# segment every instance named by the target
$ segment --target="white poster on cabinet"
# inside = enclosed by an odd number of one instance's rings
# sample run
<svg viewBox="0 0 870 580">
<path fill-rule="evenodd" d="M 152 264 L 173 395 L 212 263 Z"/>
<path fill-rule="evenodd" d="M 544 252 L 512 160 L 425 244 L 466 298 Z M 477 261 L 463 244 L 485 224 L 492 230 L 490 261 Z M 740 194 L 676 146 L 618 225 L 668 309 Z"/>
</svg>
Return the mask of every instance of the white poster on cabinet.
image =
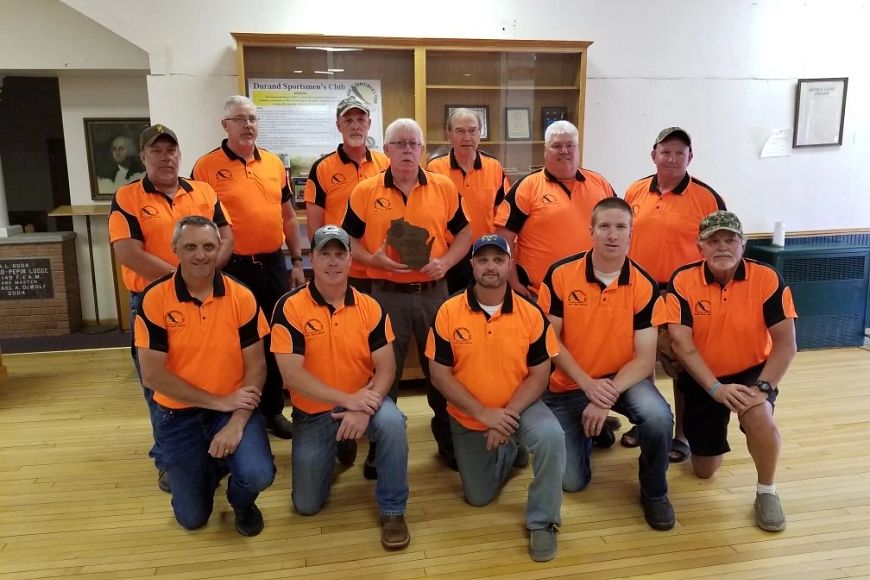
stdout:
<svg viewBox="0 0 870 580">
<path fill-rule="evenodd" d="M 354 95 L 366 102 L 370 108 L 371 126 L 368 139 L 368 148 L 383 150 L 382 94 L 380 80 L 286 79 L 248 79 L 248 94 L 258 108 L 259 126 L 258 144 L 278 155 L 288 167 L 292 165 L 295 174 L 306 172 L 313 162 L 322 156 L 336 149 L 342 138 L 336 127 L 336 104 L 347 96 Z"/>
</svg>

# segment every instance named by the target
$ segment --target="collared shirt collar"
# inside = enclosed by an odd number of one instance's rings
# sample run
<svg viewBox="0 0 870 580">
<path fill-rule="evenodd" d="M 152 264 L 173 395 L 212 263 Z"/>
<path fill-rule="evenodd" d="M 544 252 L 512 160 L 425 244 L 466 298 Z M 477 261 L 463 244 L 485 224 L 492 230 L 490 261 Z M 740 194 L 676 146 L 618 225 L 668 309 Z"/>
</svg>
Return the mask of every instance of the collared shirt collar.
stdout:
<svg viewBox="0 0 870 580">
<path fill-rule="evenodd" d="M 392 172 L 389 166 L 384 173 L 384 186 L 388 188 L 396 188 Z M 418 167 L 418 184 L 422 186 L 427 186 L 428 180 L 423 169 Z"/>
<path fill-rule="evenodd" d="M 142 185 L 145 192 L 150 193 L 165 195 L 164 193 L 157 189 L 151 180 L 150 180 L 147 175 L 142 179 Z M 193 187 L 188 181 L 183 178 L 179 177 L 178 180 L 180 188 L 189 193 L 193 191 Z"/>
<path fill-rule="evenodd" d="M 746 281 L 748 274 L 745 259 L 741 259 L 738 265 L 733 278 L 732 281 Z M 708 284 L 718 283 L 708 266 L 706 259 L 703 262 L 703 272 L 705 283 Z"/>
<path fill-rule="evenodd" d="M 569 198 L 571 197 L 572 193 L 572 188 L 568 186 L 556 177 L 551 174 L 545 167 L 543 170 L 544 175 L 547 180 L 560 186 Z M 581 183 L 585 181 L 585 178 L 579 169 L 578 169 L 575 176 L 576 180 Z"/>
<path fill-rule="evenodd" d="M 464 170 L 461 167 L 458 163 L 455 156 L 455 149 L 451 148 L 449 155 L 449 161 L 451 169 L 457 169 L 461 171 L 465 174 Z M 476 170 L 482 169 L 482 161 L 481 156 L 479 151 L 475 151 L 475 159 L 473 167 Z"/>
<path fill-rule="evenodd" d="M 246 165 L 246 160 L 238 155 L 228 147 L 228 139 L 224 139 L 221 144 L 221 148 L 227 157 L 231 160 L 237 160 Z M 260 161 L 261 158 L 258 147 L 255 146 L 253 155 L 255 160 Z"/>
<path fill-rule="evenodd" d="M 321 306 L 327 307 L 332 313 L 335 309 L 331 304 L 327 302 L 313 281 L 307 284 L 307 287 L 310 294 L 315 303 Z M 344 300 L 344 306 L 355 305 L 355 299 L 352 288 L 348 283 L 346 290 Z"/>
<path fill-rule="evenodd" d="M 543 170 L 546 179 L 553 182 L 562 183 L 558 178 L 553 175 L 545 168 Z M 578 169 L 575 175 L 575 179 L 579 182 L 585 182 L 586 180 L 585 176 L 584 176 L 579 168 Z"/>
<path fill-rule="evenodd" d="M 585 255 L 585 269 L 586 281 L 589 283 L 597 283 L 603 287 L 605 287 L 595 275 L 592 257 L 593 250 L 589 250 Z M 626 257 L 620 271 L 620 274 L 618 278 L 618 285 L 621 286 L 628 285 L 630 282 L 631 269 L 628 257 Z"/>
<path fill-rule="evenodd" d="M 192 296 L 188 289 L 181 273 L 181 268 L 180 266 L 173 276 L 174 280 L 174 286 L 176 297 L 179 302 L 193 302 L 197 304 L 202 304 L 199 300 Z M 226 292 L 225 284 L 221 272 L 216 270 L 214 275 L 212 296 L 215 298 L 225 296 Z"/>
<path fill-rule="evenodd" d="M 473 289 L 476 283 L 472 280 L 466 289 L 466 298 L 470 308 L 474 312 L 481 312 L 488 320 L 490 316 L 481 306 L 474 293 Z M 501 309 L 501 314 L 508 314 L 513 312 L 513 292 L 508 284 L 506 287 L 504 300 Z"/>
<path fill-rule="evenodd" d="M 340 160 L 345 164 L 353 163 L 354 165 L 358 165 L 354 160 L 350 158 L 344 150 L 343 144 L 338 144 L 336 151 Z M 366 151 L 365 156 L 367 161 L 370 162 L 372 161 L 371 151 L 366 147 Z"/>
<path fill-rule="evenodd" d="M 690 177 L 687 172 L 676 187 L 670 192 L 677 195 L 682 195 L 685 191 L 690 181 Z M 658 179 L 657 174 L 652 177 L 649 189 L 650 192 L 661 194 L 658 184 Z"/>
</svg>

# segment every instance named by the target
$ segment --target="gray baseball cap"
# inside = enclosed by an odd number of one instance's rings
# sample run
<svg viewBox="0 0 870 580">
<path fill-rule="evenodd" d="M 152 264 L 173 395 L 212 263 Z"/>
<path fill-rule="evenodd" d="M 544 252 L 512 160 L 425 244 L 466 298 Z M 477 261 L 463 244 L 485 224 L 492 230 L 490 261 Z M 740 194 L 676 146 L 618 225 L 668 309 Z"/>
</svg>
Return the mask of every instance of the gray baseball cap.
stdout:
<svg viewBox="0 0 870 580">
<path fill-rule="evenodd" d="M 337 240 L 344 246 L 346 250 L 350 251 L 351 247 L 350 240 L 348 233 L 340 227 L 333 225 L 327 225 L 318 229 L 313 236 L 312 245 L 312 250 L 319 251 L 327 244 L 331 241 Z"/>
</svg>

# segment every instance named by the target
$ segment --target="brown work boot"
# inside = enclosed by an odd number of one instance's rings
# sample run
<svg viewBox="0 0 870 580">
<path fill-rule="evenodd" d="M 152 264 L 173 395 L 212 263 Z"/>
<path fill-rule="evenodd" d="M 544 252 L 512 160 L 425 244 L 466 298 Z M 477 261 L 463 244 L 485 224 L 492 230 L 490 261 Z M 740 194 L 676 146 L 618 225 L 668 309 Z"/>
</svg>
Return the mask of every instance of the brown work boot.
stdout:
<svg viewBox="0 0 870 580">
<path fill-rule="evenodd" d="M 405 548 L 410 543 L 410 534 L 403 514 L 397 515 L 381 515 L 382 537 L 381 535 L 382 544 L 385 549 L 396 550 Z"/>
</svg>

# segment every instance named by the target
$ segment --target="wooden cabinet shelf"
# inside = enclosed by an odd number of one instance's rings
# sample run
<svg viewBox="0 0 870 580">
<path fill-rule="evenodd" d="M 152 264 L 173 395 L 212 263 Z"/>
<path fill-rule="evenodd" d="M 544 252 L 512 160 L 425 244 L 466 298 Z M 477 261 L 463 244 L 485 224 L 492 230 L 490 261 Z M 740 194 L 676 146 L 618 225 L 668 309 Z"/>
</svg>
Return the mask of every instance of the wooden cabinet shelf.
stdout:
<svg viewBox="0 0 870 580">
<path fill-rule="evenodd" d="M 423 128 L 429 155 L 450 150 L 445 138 L 445 123 L 448 109 L 461 106 L 474 107 L 486 113 L 486 140 L 481 141 L 481 148 L 500 159 L 505 167 L 524 168 L 543 164 L 543 137 L 546 124 L 561 116 L 578 126 L 580 152 L 582 161 L 584 116 L 588 41 L 487 40 L 473 39 L 395 38 L 232 33 L 236 40 L 240 92 L 247 95 L 249 79 L 321 79 L 326 82 L 377 80 L 381 84 L 382 98 L 376 105 L 385 128 L 393 119 L 412 116 Z M 508 141 L 505 116 L 508 108 L 529 110 L 529 139 Z M 307 173 L 304 163 L 293 172 Z M 261 135 L 270 129 L 266 126 L 260 126 Z M 555 114 L 543 115 L 545 110 Z"/>
</svg>

